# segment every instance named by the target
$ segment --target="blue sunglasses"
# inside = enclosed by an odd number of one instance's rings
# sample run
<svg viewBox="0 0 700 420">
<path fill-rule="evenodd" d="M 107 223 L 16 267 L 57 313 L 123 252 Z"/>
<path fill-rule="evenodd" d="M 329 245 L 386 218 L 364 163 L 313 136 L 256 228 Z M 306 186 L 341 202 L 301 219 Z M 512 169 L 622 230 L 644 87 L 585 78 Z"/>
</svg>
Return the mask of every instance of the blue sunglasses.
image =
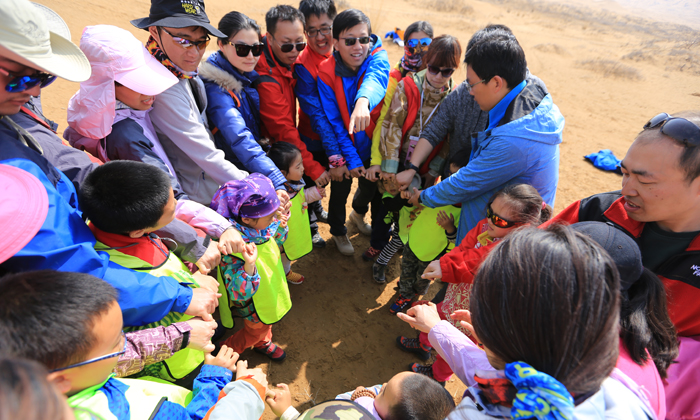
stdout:
<svg viewBox="0 0 700 420">
<path fill-rule="evenodd" d="M 411 39 L 406 42 L 406 46 L 410 48 L 416 48 L 419 44 L 423 47 L 427 47 L 431 44 L 432 40 L 431 38 L 425 37 L 427 38 L 417 39 Z"/>
<path fill-rule="evenodd" d="M 48 73 L 39 72 L 26 76 L 20 76 L 13 74 L 2 68 L 0 68 L 0 74 L 13 79 L 5 85 L 5 90 L 12 93 L 22 92 L 39 85 L 43 88 L 51 84 L 56 80 L 56 76 Z"/>
</svg>

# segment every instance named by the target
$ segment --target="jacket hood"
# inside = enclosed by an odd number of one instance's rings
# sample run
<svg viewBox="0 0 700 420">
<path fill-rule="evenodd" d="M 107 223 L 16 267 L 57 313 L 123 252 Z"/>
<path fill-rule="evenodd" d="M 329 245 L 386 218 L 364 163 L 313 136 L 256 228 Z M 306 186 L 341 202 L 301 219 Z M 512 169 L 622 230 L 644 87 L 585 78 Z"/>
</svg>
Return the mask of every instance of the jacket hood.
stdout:
<svg viewBox="0 0 700 420">
<path fill-rule="evenodd" d="M 368 55 L 358 69 L 354 71 L 345 65 L 338 51 L 332 52 L 336 62 L 335 72 L 338 76 L 345 77 L 354 77 L 358 74 L 362 74 L 368 65 L 369 61 L 369 57 L 382 48 L 382 40 L 374 34 L 370 34 L 370 44 L 368 51 Z"/>
</svg>

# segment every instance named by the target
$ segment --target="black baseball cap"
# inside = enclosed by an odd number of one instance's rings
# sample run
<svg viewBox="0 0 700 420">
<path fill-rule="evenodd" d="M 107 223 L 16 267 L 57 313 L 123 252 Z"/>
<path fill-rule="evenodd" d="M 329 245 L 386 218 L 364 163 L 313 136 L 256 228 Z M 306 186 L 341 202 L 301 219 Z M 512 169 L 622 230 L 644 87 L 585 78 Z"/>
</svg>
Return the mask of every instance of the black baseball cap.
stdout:
<svg viewBox="0 0 700 420">
<path fill-rule="evenodd" d="M 132 20 L 131 24 L 138 28 L 147 30 L 151 26 L 178 28 L 194 26 L 204 27 L 211 35 L 221 38 L 225 38 L 227 36 L 212 26 L 205 12 L 204 2 L 201 0 L 152 0 L 149 15 L 148 17 Z"/>
</svg>

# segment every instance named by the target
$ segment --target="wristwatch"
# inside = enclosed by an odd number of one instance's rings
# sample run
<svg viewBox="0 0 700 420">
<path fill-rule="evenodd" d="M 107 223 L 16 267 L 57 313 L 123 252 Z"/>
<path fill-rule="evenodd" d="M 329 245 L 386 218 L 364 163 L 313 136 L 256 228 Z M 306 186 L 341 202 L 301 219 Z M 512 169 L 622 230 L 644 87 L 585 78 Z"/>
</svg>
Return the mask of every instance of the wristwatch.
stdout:
<svg viewBox="0 0 700 420">
<path fill-rule="evenodd" d="M 416 166 L 410 162 L 406 165 L 406 170 L 412 169 L 413 170 L 417 173 L 419 173 L 420 168 Z"/>
</svg>

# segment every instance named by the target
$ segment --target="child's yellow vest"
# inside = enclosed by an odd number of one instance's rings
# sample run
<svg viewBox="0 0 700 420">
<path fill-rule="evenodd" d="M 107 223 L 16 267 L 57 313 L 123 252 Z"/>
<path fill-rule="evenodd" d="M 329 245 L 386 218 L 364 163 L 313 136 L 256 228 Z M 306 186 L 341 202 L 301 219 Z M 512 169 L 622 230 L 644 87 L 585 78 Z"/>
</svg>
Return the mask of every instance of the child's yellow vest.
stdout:
<svg viewBox="0 0 700 420">
<path fill-rule="evenodd" d="M 407 226 L 408 236 L 408 244 L 411 250 L 420 261 L 427 262 L 432 261 L 444 251 L 454 248 L 454 243 L 449 242 L 444 229 L 437 222 L 437 216 L 439 211 L 444 210 L 448 216 L 453 215 L 457 226 L 461 209 L 451 205 L 437 208 L 431 208 L 425 207 L 419 211 L 414 220 Z"/>
<path fill-rule="evenodd" d="M 313 246 L 309 219 L 308 210 L 304 211 L 303 205 L 305 201 L 304 189 L 302 188 L 291 201 L 291 214 L 288 223 L 288 234 L 287 239 L 284 244 L 284 250 L 289 260 L 296 260 L 311 252 Z"/>
</svg>

